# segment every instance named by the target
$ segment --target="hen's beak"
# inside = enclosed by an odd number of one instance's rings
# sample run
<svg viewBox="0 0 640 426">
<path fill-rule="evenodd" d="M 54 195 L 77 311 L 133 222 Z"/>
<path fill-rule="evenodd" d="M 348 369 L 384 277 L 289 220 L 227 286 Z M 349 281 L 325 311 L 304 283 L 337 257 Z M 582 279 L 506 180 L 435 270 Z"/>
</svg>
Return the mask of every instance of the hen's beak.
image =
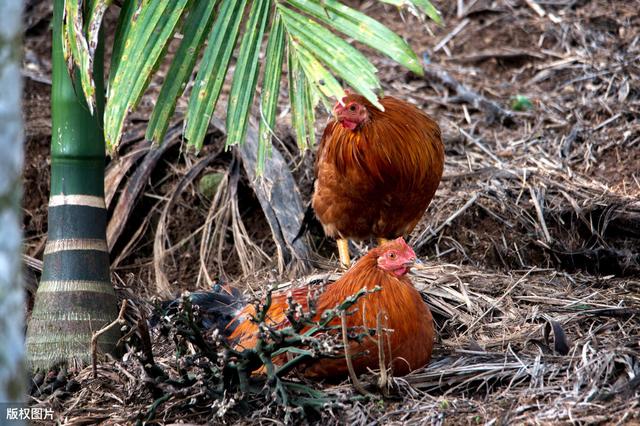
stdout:
<svg viewBox="0 0 640 426">
<path fill-rule="evenodd" d="M 337 120 L 339 119 L 339 115 L 343 110 L 344 112 L 344 107 L 342 104 L 338 103 L 337 102 L 332 111 L 333 118 Z"/>
<path fill-rule="evenodd" d="M 407 267 L 411 268 L 415 270 L 422 270 L 426 268 L 426 264 L 421 260 L 417 258 L 414 258 L 412 262 L 408 262 L 408 263 Z"/>
</svg>

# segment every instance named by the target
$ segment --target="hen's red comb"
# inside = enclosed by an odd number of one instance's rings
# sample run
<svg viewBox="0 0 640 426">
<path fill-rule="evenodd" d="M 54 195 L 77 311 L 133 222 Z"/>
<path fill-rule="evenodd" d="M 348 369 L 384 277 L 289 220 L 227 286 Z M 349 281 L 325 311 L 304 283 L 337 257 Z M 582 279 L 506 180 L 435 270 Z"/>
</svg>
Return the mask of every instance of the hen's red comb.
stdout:
<svg viewBox="0 0 640 426">
<path fill-rule="evenodd" d="M 346 104 L 346 100 L 347 96 L 351 95 L 353 92 L 349 89 L 344 89 L 345 95 L 338 103 L 344 106 Z"/>
<path fill-rule="evenodd" d="M 408 244 L 403 237 L 398 237 L 397 239 L 391 240 L 387 243 L 385 244 L 392 244 L 397 246 L 398 245 L 403 249 L 413 249 Z"/>
</svg>

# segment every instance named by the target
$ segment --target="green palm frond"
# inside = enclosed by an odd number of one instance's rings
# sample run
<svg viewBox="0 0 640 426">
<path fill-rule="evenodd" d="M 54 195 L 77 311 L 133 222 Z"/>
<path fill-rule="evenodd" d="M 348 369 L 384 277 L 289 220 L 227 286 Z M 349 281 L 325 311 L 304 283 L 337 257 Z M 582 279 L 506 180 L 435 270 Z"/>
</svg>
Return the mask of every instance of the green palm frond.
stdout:
<svg viewBox="0 0 640 426">
<path fill-rule="evenodd" d="M 95 86 L 93 78 L 93 57 L 90 53 L 87 38 L 85 37 L 83 13 L 80 9 L 80 2 L 73 1 L 65 2 L 63 21 L 63 28 L 62 30 L 64 39 L 63 48 L 63 53 L 68 66 L 69 70 L 73 70 L 75 65 L 80 71 L 81 85 L 89 108 L 92 114 L 95 106 Z"/>
<path fill-rule="evenodd" d="M 259 148 L 257 156 L 258 161 L 258 174 L 262 174 L 265 161 L 267 156 L 270 152 L 272 134 L 274 133 L 276 112 L 282 75 L 282 64 L 285 50 L 284 29 L 280 16 L 276 15 L 274 19 L 269 37 L 265 55 L 266 59 L 263 78 L 262 93 L 260 107 Z"/>
<path fill-rule="evenodd" d="M 248 117 L 253 100 L 258 78 L 260 49 L 266 26 L 270 13 L 270 0 L 254 0 L 246 26 L 245 32 L 240 45 L 236 67 L 233 76 L 233 80 L 228 104 L 227 117 L 227 146 L 236 144 L 245 140 Z"/>
<path fill-rule="evenodd" d="M 119 143 L 126 114 L 136 107 L 155 71 L 178 27 L 182 14 L 189 11 L 191 2 L 187 0 L 173 0 L 171 1 L 144 1 L 128 24 L 127 35 L 116 69 L 112 68 L 113 78 L 108 89 L 104 120 L 105 141 L 109 150 L 114 150 Z"/>
<path fill-rule="evenodd" d="M 200 149 L 230 69 L 234 67 L 227 112 L 228 145 L 243 143 L 257 92 L 259 97 L 257 110 L 260 118 L 258 164 L 260 170 L 270 151 L 284 64 L 287 70 L 293 127 L 301 149 L 315 143 L 315 109 L 318 103 L 329 105 L 345 95 L 338 78 L 382 109 L 377 97 L 380 87 L 375 67 L 367 58 L 340 35 L 367 45 L 419 75 L 423 72 L 419 58 L 402 38 L 379 22 L 337 0 L 176 0 L 168 2 L 148 0 L 124 0 L 115 36 L 104 117 L 104 129 L 108 149 L 112 152 L 117 149 L 126 115 L 136 107 L 158 66 L 164 59 L 169 44 L 180 32 L 181 41 L 169 67 L 148 126 L 147 138 L 161 142 L 178 99 L 189 85 L 190 78 L 195 74 L 187 111 L 185 135 L 191 148 Z M 65 0 L 65 45 L 70 64 L 79 68 L 82 88 L 92 108 L 95 99 L 93 79 L 90 70 L 101 19 L 113 0 L 89 0 L 83 9 L 81 0 Z M 385 3 L 407 8 L 413 13 L 441 23 L 441 16 L 429 0 L 379 0 Z"/>
<path fill-rule="evenodd" d="M 194 84 L 191 94 L 187 116 L 186 137 L 190 145 L 200 149 L 206 134 L 207 128 L 218 100 L 239 32 L 241 21 L 247 2 L 246 0 L 223 0 L 221 4 L 206 46 Z"/>
</svg>

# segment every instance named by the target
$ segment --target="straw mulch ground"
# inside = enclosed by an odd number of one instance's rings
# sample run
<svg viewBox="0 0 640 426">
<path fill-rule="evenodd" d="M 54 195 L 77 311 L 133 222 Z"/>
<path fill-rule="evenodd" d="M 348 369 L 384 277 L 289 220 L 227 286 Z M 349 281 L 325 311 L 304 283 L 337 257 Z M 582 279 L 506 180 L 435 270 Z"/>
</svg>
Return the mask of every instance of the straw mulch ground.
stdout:
<svg viewBox="0 0 640 426">
<path fill-rule="evenodd" d="M 427 76 L 418 78 L 384 59 L 376 59 L 386 93 L 409 99 L 436 117 L 444 130 L 447 157 L 445 175 L 435 198 L 410 240 L 420 256 L 427 259 L 428 268 L 413 278 L 434 312 L 439 334 L 431 366 L 396 380 L 393 395 L 385 399 L 373 386 L 374 398 L 361 398 L 349 383 L 334 385 L 311 384 L 334 401 L 316 420 L 329 424 L 523 424 L 617 424 L 640 423 L 640 32 L 637 5 L 626 1 L 561 0 L 541 2 L 514 0 L 460 2 L 436 2 L 444 14 L 446 27 L 425 24 L 406 12 L 400 18 L 393 8 L 374 1 L 352 3 L 402 34 L 426 61 Z M 173 145 L 152 169 L 134 209 L 124 213 L 128 225 L 119 232 L 113 255 L 114 281 L 121 295 L 136 304 L 132 312 L 148 311 L 160 276 L 178 292 L 207 287 L 219 275 L 240 289 L 264 289 L 265 283 L 292 279 L 277 269 L 274 245 L 248 181 L 237 170 L 231 153 L 219 153 L 221 135 L 214 135 L 205 153 L 213 158 L 204 170 L 224 177 L 216 196 L 207 197 L 187 173 L 200 159 L 179 154 L 179 130 Z M 217 400 L 206 393 L 207 386 L 201 380 L 181 389 L 153 384 L 132 352 L 125 359 L 101 364 L 95 380 L 89 368 L 77 373 L 66 388 L 36 397 L 33 403 L 54 406 L 64 424 L 83 424 L 99 421 L 127 424 L 146 418 L 158 423 L 281 423 L 287 413 L 263 396 L 239 402 L 236 394 Z M 30 11 L 34 24 L 27 34 L 27 102 L 29 163 L 25 172 L 27 252 L 34 260 L 41 255 L 46 221 L 46 187 L 40 168 L 46 160 L 47 118 L 36 105 L 47 100 L 46 11 Z M 286 115 L 281 121 L 277 146 L 291 166 L 303 197 L 310 197 L 312 153 L 296 153 Z M 116 200 L 123 184 L 116 176 L 136 171 L 143 122 L 132 121 L 122 156 L 111 163 L 111 196 Z M 171 341 L 152 333 L 155 362 L 177 377 L 180 370 Z M 313 226 L 311 237 L 320 273 L 334 270 L 333 245 Z M 177 187 L 183 189 L 174 201 L 166 203 Z M 134 118 L 145 119 L 145 106 Z"/>
</svg>

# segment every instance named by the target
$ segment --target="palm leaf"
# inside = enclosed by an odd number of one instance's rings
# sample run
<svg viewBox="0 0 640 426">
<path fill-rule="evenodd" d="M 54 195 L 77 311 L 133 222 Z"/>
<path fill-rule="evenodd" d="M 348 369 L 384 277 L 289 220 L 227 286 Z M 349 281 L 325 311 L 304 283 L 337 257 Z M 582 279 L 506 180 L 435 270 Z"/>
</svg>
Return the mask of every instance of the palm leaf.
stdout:
<svg viewBox="0 0 640 426">
<path fill-rule="evenodd" d="M 81 86 L 87 102 L 89 109 L 92 114 L 95 106 L 95 85 L 93 79 L 93 57 L 90 53 L 88 43 L 84 33 L 83 16 L 80 9 L 80 2 L 71 0 L 67 0 L 64 4 L 63 31 L 63 35 L 65 38 L 63 45 L 65 48 L 64 53 L 71 76 L 75 76 L 74 70 L 77 66 L 80 76 Z"/>
<path fill-rule="evenodd" d="M 443 23 L 442 18 L 439 12 L 432 3 L 428 0 L 412 0 L 412 3 L 419 7 L 427 16 L 435 22 L 440 25 Z"/>
<path fill-rule="evenodd" d="M 260 92 L 260 116 L 258 162 L 259 173 L 269 154 L 274 127 L 284 60 L 286 56 L 293 127 L 301 150 L 315 143 L 315 108 L 321 100 L 326 107 L 345 96 L 337 77 L 382 109 L 377 97 L 380 87 L 374 65 L 360 52 L 338 34 L 365 44 L 418 74 L 423 73 L 419 59 L 403 39 L 379 22 L 337 0 L 254 0 L 247 11 L 248 0 L 123 0 L 113 47 L 104 130 L 109 150 L 117 148 L 126 115 L 137 105 L 176 31 L 184 24 L 182 39 L 165 78 L 147 129 L 147 138 L 161 142 L 176 105 L 195 69 L 200 50 L 202 54 L 191 92 L 186 117 L 185 135 L 189 144 L 197 150 L 201 148 L 224 84 L 240 32 L 242 21 L 246 18 L 232 80 L 227 113 L 228 145 L 242 143 L 246 135 L 248 119 L 256 92 Z M 87 0 L 84 20 L 77 0 L 67 0 L 64 43 L 70 64 L 79 69 L 82 88 L 92 108 L 95 101 L 91 68 L 101 21 L 113 0 Z M 440 24 L 442 18 L 429 0 L 380 0 L 386 3 L 409 8 L 413 13 L 424 14 Z M 257 90 L 261 62 L 264 66 L 261 88 Z M 263 61 L 261 56 L 265 34 L 269 34 Z"/>
<path fill-rule="evenodd" d="M 304 105 L 305 119 L 307 127 L 308 142 L 308 146 L 312 146 L 315 145 L 316 138 L 315 135 L 315 109 L 318 103 L 319 99 L 316 92 L 311 84 L 305 84 L 304 101 Z"/>
<path fill-rule="evenodd" d="M 291 105 L 292 123 L 298 145 L 301 149 L 307 145 L 307 127 L 305 123 L 304 106 L 304 97 L 305 75 L 296 56 L 290 54 L 288 65 L 289 96 Z"/>
<path fill-rule="evenodd" d="M 326 64 L 339 76 L 358 92 L 379 108 L 382 109 L 382 105 L 378 101 L 376 90 L 380 88 L 379 82 L 375 74 L 377 70 L 363 55 L 350 45 L 316 22 L 301 15 L 285 7 L 279 7 L 285 26 L 290 37 L 309 52 L 313 52 L 314 56 L 322 62 Z"/>
<path fill-rule="evenodd" d="M 310 0 L 288 0 L 288 3 L 350 37 L 384 54 L 417 74 L 422 75 L 423 71 L 419 59 L 406 42 L 395 33 L 379 22 L 372 18 L 335 0 L 325 0 L 321 3 Z M 409 2 L 402 0 L 401 4 Z"/>
<path fill-rule="evenodd" d="M 246 25 L 245 33 L 241 43 L 230 95 L 227 114 L 227 146 L 234 145 L 244 141 L 247 128 L 249 111 L 254 97 L 259 67 L 259 56 L 261 44 L 270 10 L 270 0 L 254 0 L 249 15 L 249 19 Z"/>
<path fill-rule="evenodd" d="M 187 124 L 185 134 L 190 146 L 194 146 L 196 150 L 200 150 L 211 118 L 219 97 L 239 31 L 241 20 L 248 0 L 224 0 L 221 5 L 218 15 L 215 21 L 208 40 L 208 45 L 205 50 L 190 98 L 187 116 Z"/>
<path fill-rule="evenodd" d="M 274 132 L 275 124 L 276 111 L 279 95 L 280 84 L 282 75 L 282 64 L 285 50 L 284 35 L 284 29 L 280 15 L 275 15 L 266 51 L 266 62 L 264 71 L 262 92 L 261 97 L 260 122 L 258 136 L 259 134 L 259 147 L 257 157 L 257 161 L 258 167 L 257 172 L 258 176 L 262 174 L 267 155 L 270 153 L 271 143 L 271 137 Z"/>
<path fill-rule="evenodd" d="M 290 40 L 289 45 L 303 69 L 307 77 L 308 81 L 315 85 L 324 96 L 330 99 L 342 99 L 345 95 L 344 89 L 337 80 L 322 64 L 313 54 L 295 42 L 295 40 Z"/>
<path fill-rule="evenodd" d="M 136 106 L 148 84 L 161 57 L 177 28 L 180 18 L 188 5 L 190 0 L 174 0 L 170 1 L 151 1 L 139 10 L 130 27 L 122 49 L 117 69 L 108 93 L 105 115 L 105 137 L 108 150 L 113 151 L 118 146 L 126 114 Z"/>
<path fill-rule="evenodd" d="M 200 0 L 190 12 L 184 29 L 182 41 L 174 57 L 170 68 L 166 76 L 148 125 L 146 134 L 146 138 L 160 143 L 163 139 L 174 111 L 178 98 L 184 90 L 188 79 L 191 75 L 199 53 L 204 44 L 204 40 L 213 23 L 216 0 Z"/>
<path fill-rule="evenodd" d="M 129 40 L 131 30 L 135 21 L 134 17 L 137 10 L 139 10 L 136 6 L 137 0 L 124 0 L 121 11 L 120 11 L 116 28 L 110 66 L 109 81 L 109 86 L 113 86 L 113 80 L 118 73 L 121 60 L 123 56 L 123 52 L 125 45 L 125 41 Z"/>
<path fill-rule="evenodd" d="M 103 18 L 107 10 L 113 2 L 113 0 L 95 0 L 92 4 L 91 11 L 88 13 L 90 17 L 86 30 L 89 53 L 91 60 L 95 55 L 95 51 L 97 47 L 99 35 L 101 28 Z"/>
<path fill-rule="evenodd" d="M 329 30 L 319 24 L 315 21 L 291 10 L 285 7 L 279 7 L 289 34 L 301 42 L 305 47 L 314 52 L 318 57 L 322 56 L 328 58 L 326 63 L 331 66 L 343 62 L 348 65 L 363 67 L 357 71 L 362 72 L 362 76 L 369 83 L 374 85 L 378 83 L 376 76 L 377 69 L 363 54 Z"/>
<path fill-rule="evenodd" d="M 442 24 L 442 20 L 441 16 L 439 12 L 432 3 L 428 0 L 379 0 L 382 2 L 400 7 L 404 6 L 410 8 L 411 11 L 418 14 L 419 9 L 431 19 L 438 24 Z"/>
</svg>

